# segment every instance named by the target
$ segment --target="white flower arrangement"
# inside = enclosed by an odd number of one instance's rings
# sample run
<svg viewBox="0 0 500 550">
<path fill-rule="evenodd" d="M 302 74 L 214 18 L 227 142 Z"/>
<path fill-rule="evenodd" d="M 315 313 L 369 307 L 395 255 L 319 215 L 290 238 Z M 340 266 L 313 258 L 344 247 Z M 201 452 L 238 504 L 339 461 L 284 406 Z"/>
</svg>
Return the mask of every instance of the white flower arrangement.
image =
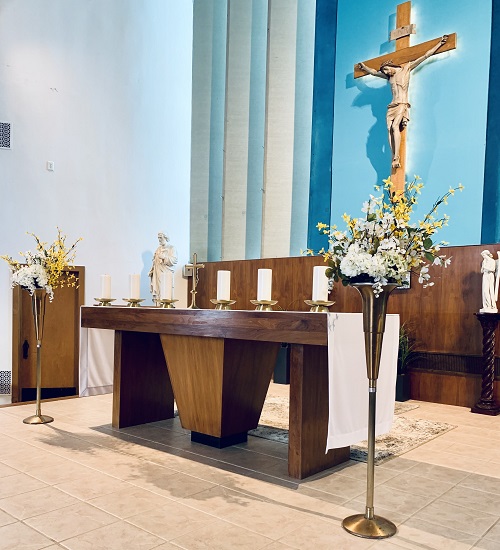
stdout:
<svg viewBox="0 0 500 550">
<path fill-rule="evenodd" d="M 0 256 L 4 260 L 8 262 L 12 275 L 11 282 L 13 287 L 18 285 L 33 294 L 36 289 L 45 289 L 51 301 L 54 296 L 54 289 L 66 286 L 76 286 L 77 280 L 75 276 L 68 271 L 75 257 L 75 248 L 80 239 L 67 249 L 65 245 L 66 236 L 58 229 L 57 239 L 49 246 L 32 233 L 28 233 L 35 238 L 37 245 L 36 252 L 19 253 L 25 258 L 21 263 L 8 256 Z"/>
<path fill-rule="evenodd" d="M 396 192 L 392 190 L 393 185 L 390 179 L 384 180 L 383 193 L 378 197 L 370 196 L 369 201 L 365 202 L 362 209 L 367 215 L 363 218 L 352 218 L 345 213 L 343 219 L 347 225 L 347 230 L 343 231 L 323 223 L 318 223 L 317 228 L 328 236 L 329 246 L 327 251 L 320 251 L 329 267 L 325 275 L 345 285 L 360 282 L 372 282 L 376 296 L 383 290 L 383 286 L 389 283 L 403 284 L 408 278 L 410 272 L 418 271 L 418 280 L 424 287 L 434 285 L 430 280 L 429 264 L 447 267 L 452 260 L 444 255 L 439 255 L 440 247 L 448 243 L 441 242 L 434 244 L 431 237 L 442 227 L 448 224 L 449 217 L 445 215 L 436 219 L 438 207 L 458 190 L 463 190 L 462 184 L 455 188 L 450 188 L 448 192 L 436 201 L 430 211 L 423 220 L 415 224 L 410 224 L 410 216 L 423 186 L 417 177 L 407 185 L 404 192 Z M 375 190 L 380 191 L 378 185 Z"/>
<path fill-rule="evenodd" d="M 32 295 L 36 288 L 45 288 L 49 295 L 49 296 L 53 297 L 53 292 L 52 287 L 48 285 L 47 274 L 44 268 L 40 264 L 24 265 L 18 270 L 12 273 L 12 287 L 18 285 L 28 290 Z"/>
</svg>

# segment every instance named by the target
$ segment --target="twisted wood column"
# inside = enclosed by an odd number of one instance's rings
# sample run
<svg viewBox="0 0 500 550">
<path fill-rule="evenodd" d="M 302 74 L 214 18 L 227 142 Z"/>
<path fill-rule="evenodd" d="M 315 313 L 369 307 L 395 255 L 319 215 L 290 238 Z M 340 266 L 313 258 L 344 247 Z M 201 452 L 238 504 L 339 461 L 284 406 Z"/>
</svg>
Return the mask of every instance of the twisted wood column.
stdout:
<svg viewBox="0 0 500 550">
<path fill-rule="evenodd" d="M 470 411 L 474 413 L 492 415 L 496 415 L 500 414 L 500 405 L 495 402 L 494 395 L 495 361 L 495 331 L 500 318 L 500 314 L 496 313 L 478 313 L 476 315 L 481 324 L 483 332 L 483 366 L 482 381 L 481 398 Z"/>
</svg>

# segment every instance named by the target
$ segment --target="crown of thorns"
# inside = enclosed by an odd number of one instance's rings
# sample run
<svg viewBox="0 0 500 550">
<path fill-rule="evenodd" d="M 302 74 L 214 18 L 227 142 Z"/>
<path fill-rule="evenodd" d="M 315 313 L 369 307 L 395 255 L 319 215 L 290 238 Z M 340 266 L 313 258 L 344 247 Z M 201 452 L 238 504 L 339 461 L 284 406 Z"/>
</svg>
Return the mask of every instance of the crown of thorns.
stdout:
<svg viewBox="0 0 500 550">
<path fill-rule="evenodd" d="M 391 60 L 387 60 L 383 62 L 382 62 L 380 66 L 380 70 L 384 69 L 383 68 L 388 66 L 397 68 L 401 66 Z"/>
</svg>

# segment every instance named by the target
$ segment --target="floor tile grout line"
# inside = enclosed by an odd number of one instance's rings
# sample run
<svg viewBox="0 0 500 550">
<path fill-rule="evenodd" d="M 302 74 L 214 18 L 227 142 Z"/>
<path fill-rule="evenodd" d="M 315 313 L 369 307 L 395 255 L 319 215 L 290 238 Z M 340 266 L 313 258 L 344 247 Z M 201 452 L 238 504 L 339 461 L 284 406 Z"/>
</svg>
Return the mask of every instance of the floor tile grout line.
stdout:
<svg viewBox="0 0 500 550">
<path fill-rule="evenodd" d="M 175 449 L 187 454 L 203 458 L 212 462 L 216 462 L 227 465 L 234 466 L 246 471 L 262 474 L 262 472 L 243 466 L 226 461 L 228 460 L 223 460 L 185 449 L 157 442 L 151 441 L 156 444 L 165 447 Z M 290 483 L 294 483 L 293 481 L 289 481 L 274 475 L 270 474 L 263 474 L 267 477 L 269 477 Z M 271 455 L 264 455 L 283 462 L 285 460 Z M 134 435 L 132 436 L 138 439 L 142 439 Z M 184 473 L 183 471 L 178 473 Z"/>
<path fill-rule="evenodd" d="M 454 486 L 449 489 L 450 490 L 454 487 L 458 486 L 460 483 L 469 478 L 473 475 L 476 475 L 481 476 L 486 478 L 489 477 L 487 473 L 486 474 L 479 472 L 471 472 L 469 471 L 464 479 L 460 481 L 454 482 Z M 129 452 L 119 451 L 110 447 L 106 446 L 106 447 L 114 452 L 121 452 L 119 453 L 124 454 L 127 456 L 131 456 L 135 459 L 142 461 L 146 460 L 146 461 L 150 462 L 152 461 L 147 459 L 141 456 L 136 455 Z M 413 464 L 413 466 L 409 468 L 409 470 L 405 472 L 399 472 L 395 475 L 399 475 L 403 473 L 406 473 L 417 466 L 419 465 L 417 464 Z M 159 466 L 163 467 L 167 467 L 163 464 L 160 464 L 154 461 L 152 463 Z M 97 468 L 89 467 L 86 463 L 82 465 L 88 468 L 97 469 L 97 471 L 101 471 Z M 68 459 L 68 456 L 65 454 L 61 455 L 57 455 L 65 459 Z M 205 477 L 206 476 L 201 476 L 201 478 L 198 474 L 197 476 L 191 476 L 200 479 L 204 479 Z M 210 457 L 206 457 L 206 460 L 208 460 L 212 461 L 214 459 Z M 185 475 L 190 475 L 183 471 L 179 471 L 179 473 L 181 473 Z M 459 471 L 465 472 L 464 470 L 460 470 L 457 468 L 453 468 L 454 470 Z M 486 493 L 495 495 L 497 493 L 490 493 L 487 491 L 482 491 Z M 440 465 L 436 465 L 437 467 L 441 467 L 445 468 L 447 466 Z M 440 498 L 438 495 L 435 500 L 432 502 L 434 502 Z M 182 453 L 183 452 L 187 451 L 185 449 L 181 449 Z M 107 475 L 111 475 L 106 472 L 101 472 Z M 410 517 L 413 517 L 417 512 L 413 513 L 415 514 L 410 515 Z M 28 442 L 24 440 L 20 440 L 24 443 Z M 230 489 L 234 490 L 231 486 L 227 488 Z M 126 481 L 128 480 L 123 480 L 119 478 L 116 478 L 121 480 L 122 481 Z M 382 485 L 387 482 L 383 481 L 381 485 Z M 179 457 L 183 459 L 184 461 L 185 457 Z M 20 472 L 22 473 L 26 473 L 30 474 L 27 472 Z M 182 502 L 181 498 L 178 502 Z M 240 473 L 236 474 L 239 475 L 243 475 Z M 221 488 L 224 485 L 220 484 Z M 422 463 L 426 464 L 426 461 Z M 428 465 L 432 466 L 432 463 Z M 476 536 L 474 535 L 470 535 L 474 537 Z M 395 538 L 394 542 L 397 542 Z M 178 456 L 180 455 L 176 455 L 174 456 Z M 275 459 L 278 457 L 274 457 Z M 455 454 L 458 456 L 460 455 Z M 168 468 L 171 469 L 173 468 Z M 342 475 L 344 474 L 339 474 Z M 415 474 L 410 474 L 413 475 Z M 287 490 L 289 489 L 284 489 Z M 474 489 L 477 490 L 479 489 Z M 404 520 L 407 521 L 409 520 Z"/>
<path fill-rule="evenodd" d="M 66 459 L 79 464 L 94 471 L 98 471 L 103 474 L 122 481 L 127 482 L 127 480 L 123 480 L 106 472 L 102 472 L 93 467 L 88 465 L 69 458 Z M 197 456 L 200 456 L 213 462 L 234 466 L 231 462 L 223 461 L 210 457 L 209 457 L 188 451 L 185 451 L 189 454 L 193 454 Z M 153 464 L 161 467 L 165 467 L 165 466 L 156 462 L 129 454 L 119 450 L 111 449 L 115 452 L 117 452 L 126 456 L 131 456 L 135 458 L 149 462 Z M 200 479 L 204 481 L 208 481 L 180 470 L 177 470 L 171 467 L 166 467 L 169 469 L 174 471 L 179 474 L 188 475 L 196 479 Z M 245 471 L 254 473 L 261 474 L 261 472 L 246 467 L 240 466 L 236 466 Z M 287 482 L 288 481 L 283 479 L 266 473 L 266 477 L 270 477 L 278 480 Z M 29 476 L 35 479 L 40 480 L 33 476 Z M 61 455 L 53 453 L 56 456 L 61 456 Z M 287 483 L 293 484 L 293 482 L 289 482 Z M 22 473 L 28 473 L 26 472 L 19 472 Z M 237 475 L 243 475 L 242 473 Z M 175 449 L 179 448 L 173 447 Z M 181 449 L 183 452 L 185 450 Z"/>
<path fill-rule="evenodd" d="M 435 498 L 430 502 L 418 510 L 413 513 L 403 524 L 413 518 L 420 512 L 425 508 L 433 504 L 436 504 L 439 499 L 440 499 L 442 495 Z M 484 535 L 473 534 L 462 531 L 458 529 L 452 528 L 453 530 L 468 536 L 472 536 L 478 538 L 474 544 L 478 543 L 482 539 Z M 426 521 L 431 524 L 441 528 L 443 527 L 447 527 L 446 525 L 442 525 L 438 523 L 433 522 L 432 520 L 426 519 Z M 453 486 L 455 487 L 458 486 L 458 483 Z"/>
</svg>

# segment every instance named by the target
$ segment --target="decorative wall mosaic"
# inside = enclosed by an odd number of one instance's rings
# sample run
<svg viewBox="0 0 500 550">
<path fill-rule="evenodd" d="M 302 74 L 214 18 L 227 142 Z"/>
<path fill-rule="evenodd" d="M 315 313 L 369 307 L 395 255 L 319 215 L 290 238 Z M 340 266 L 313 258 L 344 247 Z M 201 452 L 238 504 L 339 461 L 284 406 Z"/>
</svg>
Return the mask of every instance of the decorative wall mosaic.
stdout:
<svg viewBox="0 0 500 550">
<path fill-rule="evenodd" d="M 11 124 L 6 122 L 0 122 L 0 148 L 9 149 L 10 149 L 11 145 Z"/>
</svg>

